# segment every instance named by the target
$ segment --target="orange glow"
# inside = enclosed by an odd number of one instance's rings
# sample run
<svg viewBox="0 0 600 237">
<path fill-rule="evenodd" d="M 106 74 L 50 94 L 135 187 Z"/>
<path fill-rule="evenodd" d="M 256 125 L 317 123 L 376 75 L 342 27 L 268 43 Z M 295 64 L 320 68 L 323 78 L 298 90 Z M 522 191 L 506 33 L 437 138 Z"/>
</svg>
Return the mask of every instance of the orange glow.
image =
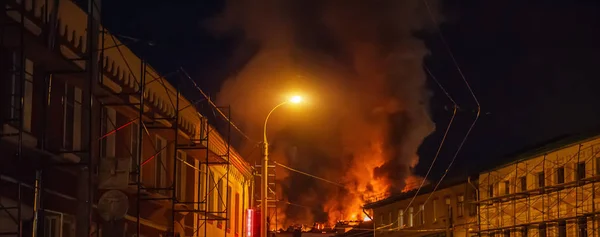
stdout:
<svg viewBox="0 0 600 237">
<path fill-rule="evenodd" d="M 303 100 L 304 99 L 300 96 L 292 96 L 289 101 L 292 103 L 297 104 L 297 103 L 301 103 Z"/>
<path fill-rule="evenodd" d="M 365 149 L 360 150 L 360 153 L 354 151 L 355 159 L 347 174 L 344 178 L 346 189 L 351 193 L 341 198 L 333 198 L 328 201 L 325 206 L 326 210 L 329 214 L 329 221 L 348 220 L 361 220 L 366 221 L 371 219 L 364 214 L 362 208 L 366 203 L 378 201 L 386 198 L 390 195 L 389 190 L 391 185 L 387 179 L 377 177 L 374 172 L 375 168 L 382 166 L 385 162 L 388 155 L 383 141 L 380 142 L 374 142 Z M 409 175 L 405 180 L 405 186 L 401 192 L 406 192 L 416 188 L 420 185 L 423 179 L 417 176 Z M 380 133 L 374 132 L 368 135 L 374 140 L 382 140 L 385 131 L 380 130 Z M 415 160 L 419 159 L 415 156 Z"/>
</svg>

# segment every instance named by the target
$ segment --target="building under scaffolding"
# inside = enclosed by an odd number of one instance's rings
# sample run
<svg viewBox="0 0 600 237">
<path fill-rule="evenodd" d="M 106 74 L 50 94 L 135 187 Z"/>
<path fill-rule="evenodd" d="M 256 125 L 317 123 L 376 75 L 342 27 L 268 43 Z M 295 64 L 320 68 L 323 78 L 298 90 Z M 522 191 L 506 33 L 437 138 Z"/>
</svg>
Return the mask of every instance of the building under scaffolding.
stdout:
<svg viewBox="0 0 600 237">
<path fill-rule="evenodd" d="M 600 176 L 600 136 L 589 138 L 571 138 L 552 143 L 523 155 L 517 157 L 517 161 L 511 163 L 480 174 L 479 179 L 480 201 L 480 232 L 482 236 L 599 236 L 598 227 L 598 195 L 600 191 L 598 183 Z"/>
<path fill-rule="evenodd" d="M 243 211 L 250 206 L 253 188 L 253 173 L 251 168 L 236 151 L 229 146 L 230 120 L 228 107 L 217 107 L 182 69 L 169 75 L 161 75 L 143 60 L 132 53 L 118 38 L 102 27 L 100 17 L 101 1 L 94 0 L 78 5 L 69 0 L 5 0 L 0 11 L 0 68 L 2 88 L 0 104 L 2 123 L 0 150 L 0 236 L 241 236 L 245 237 Z M 226 136 L 222 136 L 197 109 L 203 106 L 216 110 L 218 115 L 227 122 Z M 203 99 L 196 101 L 185 100 L 179 89 L 184 87 L 196 89 Z"/>
</svg>

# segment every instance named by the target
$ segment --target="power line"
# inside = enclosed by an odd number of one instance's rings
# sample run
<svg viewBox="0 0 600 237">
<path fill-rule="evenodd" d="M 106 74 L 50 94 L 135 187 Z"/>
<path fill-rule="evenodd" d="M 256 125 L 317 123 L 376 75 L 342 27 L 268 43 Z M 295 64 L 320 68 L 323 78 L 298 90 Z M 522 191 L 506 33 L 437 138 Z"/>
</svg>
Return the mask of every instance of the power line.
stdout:
<svg viewBox="0 0 600 237">
<path fill-rule="evenodd" d="M 229 116 L 226 116 L 219 108 L 210 98 L 197 84 L 185 70 L 181 66 L 180 70 L 184 75 L 184 76 L 190 80 L 193 85 L 205 98 L 213 108 L 215 110 L 225 119 L 227 120 L 227 122 L 245 138 L 250 141 L 257 143 L 260 143 L 252 139 L 247 135 L 237 126 L 230 120 Z"/>
<path fill-rule="evenodd" d="M 467 80 L 459 66 L 452 51 L 447 42 L 440 28 L 439 27 L 435 18 L 427 1 L 428 0 L 423 0 L 427 8 L 430 17 L 434 24 L 437 28 L 439 35 L 457 70 L 467 87 L 477 106 L 477 113 L 475 118 L 471 124 L 460 144 L 451 161 L 445 171 L 443 175 L 437 183 L 433 190 L 430 194 L 426 200 L 426 202 L 430 199 L 433 194 L 437 189 L 450 170 L 458 155 L 472 131 L 480 116 L 481 108 L 479 101 L 476 96 Z"/>
<path fill-rule="evenodd" d="M 345 186 L 339 183 L 328 180 L 311 174 L 297 170 L 279 163 L 275 161 L 274 163 L 277 165 L 278 165 L 291 171 L 296 172 L 310 177 L 329 183 L 343 188 L 347 188 Z"/>
<path fill-rule="evenodd" d="M 445 131 L 440 144 L 437 150 L 433 160 L 429 167 L 427 172 L 420 185 L 408 204 L 406 209 L 403 211 L 406 212 L 408 207 L 410 207 L 424 185 L 434 165 L 438 158 L 442 148 L 446 140 L 448 134 L 456 116 L 457 111 L 457 107 L 458 107 L 456 103 L 445 89 L 437 79 L 426 66 L 425 69 L 430 76 L 438 85 L 446 95 L 453 104 L 453 113 L 449 123 Z"/>
<path fill-rule="evenodd" d="M 445 38 L 442 33 L 427 1 L 428 0 L 422 0 L 426 6 L 429 15 L 432 21 L 437 28 L 440 37 L 456 68 L 463 81 L 466 85 L 477 106 L 477 113 L 475 118 L 471 124 L 460 144 L 457 150 L 454 154 L 452 159 L 442 176 L 428 196 L 424 203 L 427 203 L 433 194 L 439 187 L 439 186 L 447 175 L 450 169 L 454 163 L 458 155 L 465 143 L 473 129 L 479 118 L 481 109 L 480 104 L 471 87 L 459 66 Z M 417 214 L 421 212 L 420 209 Z M 413 197 L 413 201 L 416 196 Z M 431 72 L 427 70 L 429 73 Z"/>
</svg>

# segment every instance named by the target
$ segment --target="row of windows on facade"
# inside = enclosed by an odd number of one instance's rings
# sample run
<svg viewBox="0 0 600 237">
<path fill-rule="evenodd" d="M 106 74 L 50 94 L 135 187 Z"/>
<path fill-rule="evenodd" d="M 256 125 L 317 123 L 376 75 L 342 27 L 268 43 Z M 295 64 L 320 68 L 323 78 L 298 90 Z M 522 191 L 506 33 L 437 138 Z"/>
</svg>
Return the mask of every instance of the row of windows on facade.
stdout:
<svg viewBox="0 0 600 237">
<path fill-rule="evenodd" d="M 506 180 L 492 184 L 488 185 L 488 196 L 491 197 L 510 194 L 514 192 L 523 192 L 527 191 L 531 189 L 537 189 L 546 187 L 546 183 L 548 176 L 545 171 L 541 171 L 534 174 L 535 181 L 534 185 L 529 185 L 528 182 L 527 175 L 522 176 L 517 179 L 518 185 L 515 185 L 514 189 L 511 189 L 511 180 Z M 564 184 L 566 181 L 566 171 L 565 166 L 559 166 L 561 167 L 555 168 L 553 176 L 554 178 L 554 184 L 557 185 Z M 573 173 L 576 180 L 581 180 L 587 178 L 586 166 L 586 162 L 580 162 L 576 164 Z M 600 156 L 596 160 L 596 174 L 600 176 Z"/>
<path fill-rule="evenodd" d="M 23 69 L 21 66 L 19 54 L 12 53 L 12 75 L 10 79 L 10 108 L 9 112 L 10 120 L 15 124 L 22 124 L 24 132 L 31 133 L 32 126 L 34 70 L 34 62 L 25 57 Z M 76 86 L 65 83 L 65 93 L 61 97 L 63 121 L 62 148 L 66 150 L 81 150 L 82 102 L 82 90 Z M 203 174 L 198 175 L 199 179 L 200 199 L 207 204 L 207 212 L 225 212 L 225 203 L 222 197 L 227 196 L 227 203 L 231 204 L 232 186 L 227 186 L 227 194 L 225 191 L 222 177 L 216 177 L 212 169 L 206 173 L 206 165 L 201 168 Z M 155 142 L 154 147 L 158 154 L 154 159 L 154 187 L 161 188 L 167 187 L 167 149 L 169 145 L 165 139 L 155 134 Z M 176 188 L 176 195 L 179 200 L 184 200 L 186 191 L 186 164 L 187 154 L 182 151 L 177 151 L 177 159 L 181 162 L 177 165 Z M 138 123 L 131 123 L 130 134 L 130 145 L 127 149 L 131 157 L 130 173 L 134 174 L 137 167 L 138 153 L 139 127 Z M 117 113 L 114 109 L 103 107 L 101 114 L 101 134 L 107 134 L 116 128 Z M 115 157 L 116 136 L 108 136 L 101 140 L 100 147 L 101 157 Z M 240 216 L 239 194 L 235 193 L 235 222 Z M 24 81 L 21 81 L 20 70 L 24 70 Z M 209 180 L 208 194 L 206 184 L 206 174 Z M 130 180 L 135 181 L 137 175 L 131 175 Z M 230 207 L 226 214 L 231 217 Z M 235 232 L 239 232 L 237 224 Z M 228 217 L 227 228 L 230 225 Z M 141 171 L 138 176 L 142 177 Z"/>
<path fill-rule="evenodd" d="M 50 210 L 44 210 L 43 227 L 43 237 L 76 237 L 76 228 L 77 228 L 75 216 L 64 213 L 54 211 Z M 99 224 L 96 223 L 92 223 L 92 232 L 89 236 L 102 236 L 102 230 Z M 32 221 L 27 221 L 30 223 L 23 223 L 27 226 L 32 225 Z M 127 228 L 129 227 L 126 222 L 125 226 L 124 233 L 127 232 Z M 236 221 L 236 226 L 241 223 Z M 241 233 L 236 231 L 236 236 Z"/>
<path fill-rule="evenodd" d="M 437 198 L 432 200 L 431 205 L 422 204 L 418 205 L 419 209 L 415 212 L 414 208 L 410 207 L 407 209 L 399 209 L 395 220 L 393 217 L 393 212 L 388 212 L 387 222 L 385 222 L 383 214 L 379 216 L 380 226 L 390 225 L 390 228 L 407 228 L 425 225 L 427 213 L 426 209 L 429 205 L 431 209 L 431 223 L 436 223 L 441 215 L 450 218 L 454 216 L 450 197 L 445 197 L 445 202 L 442 209 L 439 209 L 439 201 Z M 456 198 L 456 217 L 460 218 L 464 216 L 465 208 L 465 195 L 458 195 Z M 468 203 L 469 216 L 475 216 L 477 211 L 477 207 L 475 203 Z M 475 200 L 474 196 L 471 200 Z"/>
<path fill-rule="evenodd" d="M 577 225 L 576 229 L 568 230 L 566 221 L 560 221 L 554 226 L 549 226 L 543 223 L 538 225 L 537 227 L 526 227 L 517 228 L 513 230 L 505 230 L 496 232 L 488 235 L 494 237 L 511 237 L 519 236 L 523 237 L 530 236 L 545 237 L 549 236 L 564 237 L 572 236 L 583 237 L 587 237 L 590 231 L 594 231 L 589 229 L 588 228 L 588 224 L 585 217 L 577 219 Z M 555 229 L 549 232 L 549 228 L 553 228 Z"/>
</svg>

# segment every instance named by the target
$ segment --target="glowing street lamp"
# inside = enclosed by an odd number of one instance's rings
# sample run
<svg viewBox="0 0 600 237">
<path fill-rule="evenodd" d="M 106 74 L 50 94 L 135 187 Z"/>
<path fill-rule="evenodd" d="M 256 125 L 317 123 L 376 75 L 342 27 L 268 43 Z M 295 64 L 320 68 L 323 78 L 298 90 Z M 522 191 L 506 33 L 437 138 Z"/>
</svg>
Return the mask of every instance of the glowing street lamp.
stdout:
<svg viewBox="0 0 600 237">
<path fill-rule="evenodd" d="M 290 103 L 297 104 L 302 102 L 302 96 L 291 96 L 290 99 L 283 102 L 274 107 L 268 114 L 264 122 L 263 131 L 263 160 L 262 164 L 261 185 L 261 237 L 268 237 L 267 221 L 268 205 L 267 201 L 268 189 L 268 154 L 269 156 L 268 150 L 267 129 L 267 125 L 269 118 L 274 111 L 281 106 Z"/>
</svg>

